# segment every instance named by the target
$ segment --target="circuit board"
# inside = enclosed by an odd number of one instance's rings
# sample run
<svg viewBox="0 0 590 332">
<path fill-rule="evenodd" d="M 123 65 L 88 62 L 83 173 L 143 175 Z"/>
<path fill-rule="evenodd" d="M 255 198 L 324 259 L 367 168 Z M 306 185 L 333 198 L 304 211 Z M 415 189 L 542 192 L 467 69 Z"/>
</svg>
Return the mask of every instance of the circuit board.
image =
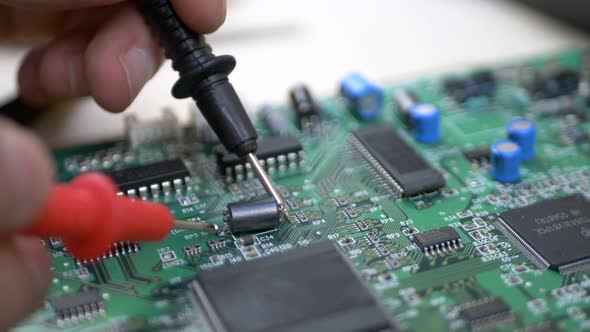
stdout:
<svg viewBox="0 0 590 332">
<path fill-rule="evenodd" d="M 217 286 L 213 277 L 232 266 L 240 270 L 329 240 L 346 259 L 340 265 L 350 264 L 363 283 L 391 323 L 388 330 L 435 331 L 497 330 L 502 331 L 574 331 L 590 329 L 590 298 L 589 241 L 581 242 L 572 234 L 560 231 L 568 227 L 590 237 L 590 208 L 590 103 L 588 87 L 590 56 L 579 48 L 529 59 L 382 86 L 383 100 L 372 120 L 350 111 L 352 105 L 339 91 L 332 97 L 317 99 L 315 112 L 294 112 L 292 104 L 271 108 L 277 118 L 269 119 L 269 112 L 259 112 L 255 122 L 268 153 L 266 165 L 290 209 L 291 222 L 282 221 L 274 228 L 234 234 L 227 227 L 226 207 L 229 203 L 266 198 L 267 194 L 241 161 L 225 155 L 201 121 L 180 129 L 170 113 L 150 125 L 135 119 L 128 123 L 129 136 L 116 141 L 53 151 L 60 181 L 66 182 L 86 171 L 114 172 L 168 160 L 181 160 L 189 174 L 175 183 L 135 190 L 122 190 L 124 194 L 165 204 L 176 218 L 217 224 L 222 231 L 218 234 L 175 230 L 160 243 L 119 243 L 105 256 L 82 262 L 70 257 L 59 239 L 43 239 L 53 261 L 53 279 L 46 305 L 16 329 L 20 331 L 109 331 L 166 330 L 207 331 L 209 326 L 190 288 L 196 277 L 213 295 L 204 302 L 230 301 L 215 314 L 220 321 L 251 305 L 249 294 L 228 282 Z M 527 119 L 536 125 L 535 157 L 520 163 L 518 181 L 499 181 L 490 175 L 495 161 L 489 145 L 507 138 L 506 125 L 515 118 Z M 395 94 L 403 88 L 411 92 L 412 98 L 435 105 L 440 111 L 440 138 L 434 143 L 421 143 L 404 115 Z M 322 265 L 310 260 L 310 267 L 293 267 L 295 278 L 313 275 Z M 346 301 L 344 288 L 318 302 Z M 245 318 L 242 329 L 212 329 L 216 331 L 257 331 Z M 278 140 L 271 135 L 289 136 L 300 145 Z M 389 158 L 394 149 L 408 154 Z M 559 243 L 574 243 L 561 251 Z M 287 145 L 273 152 L 279 141 Z M 532 227 L 518 218 L 538 224 Z M 319 285 L 312 277 L 308 286 Z M 266 288 L 262 280 L 256 291 Z M 408 172 L 422 172 L 412 178 Z M 261 266 L 257 273 L 267 273 Z"/>
</svg>

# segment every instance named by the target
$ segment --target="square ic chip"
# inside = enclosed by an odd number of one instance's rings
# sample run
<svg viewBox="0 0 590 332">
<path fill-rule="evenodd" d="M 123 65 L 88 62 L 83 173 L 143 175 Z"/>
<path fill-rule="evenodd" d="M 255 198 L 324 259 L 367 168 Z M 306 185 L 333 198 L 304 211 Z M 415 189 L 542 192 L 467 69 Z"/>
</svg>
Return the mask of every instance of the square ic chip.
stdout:
<svg viewBox="0 0 590 332">
<path fill-rule="evenodd" d="M 556 269 L 563 274 L 583 269 L 590 266 L 590 203 L 584 196 L 577 194 L 571 196 L 543 201 L 526 207 L 510 210 L 500 214 L 501 221 L 499 227 L 520 249 L 540 267 Z"/>
<path fill-rule="evenodd" d="M 317 331 L 329 332 L 366 331 L 397 331 L 396 327 L 369 290 L 341 253 L 334 246 L 331 242 L 324 242 L 257 259 L 228 266 L 201 273 L 192 286 L 190 297 L 202 310 L 211 329 L 216 332 Z"/>
</svg>

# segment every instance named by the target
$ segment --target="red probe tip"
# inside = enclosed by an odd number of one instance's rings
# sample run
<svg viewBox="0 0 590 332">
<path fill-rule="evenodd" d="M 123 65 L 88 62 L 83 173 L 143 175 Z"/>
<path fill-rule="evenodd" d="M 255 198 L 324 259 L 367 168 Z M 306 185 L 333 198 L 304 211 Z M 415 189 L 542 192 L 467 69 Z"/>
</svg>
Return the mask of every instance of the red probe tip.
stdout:
<svg viewBox="0 0 590 332">
<path fill-rule="evenodd" d="M 24 233 L 41 237 L 61 237 L 69 253 L 77 259 L 86 260 L 94 259 L 108 252 L 112 244 L 124 241 L 155 241 L 163 239 L 172 229 L 174 220 L 166 206 L 158 204 L 116 195 L 117 187 L 109 177 L 101 173 L 86 173 L 79 176 L 69 184 L 58 184 L 50 192 L 49 197 L 42 212 L 29 229 Z"/>
</svg>

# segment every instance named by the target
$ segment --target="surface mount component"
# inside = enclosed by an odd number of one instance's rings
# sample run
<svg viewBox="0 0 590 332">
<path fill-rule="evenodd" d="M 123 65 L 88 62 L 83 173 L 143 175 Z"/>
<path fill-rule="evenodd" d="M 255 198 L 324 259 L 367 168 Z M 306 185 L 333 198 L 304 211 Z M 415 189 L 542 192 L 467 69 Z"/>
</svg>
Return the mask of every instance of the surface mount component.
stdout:
<svg viewBox="0 0 590 332">
<path fill-rule="evenodd" d="M 413 148 L 400 137 L 396 133 L 393 128 L 385 124 L 371 126 L 362 128 L 353 133 L 350 137 L 353 144 L 363 156 L 380 174 L 388 184 L 392 190 L 402 193 L 406 197 L 413 196 L 437 190 L 446 185 L 444 178 L 440 172 L 430 166 Z"/>
<path fill-rule="evenodd" d="M 263 167 L 271 173 L 275 173 L 281 171 L 298 167 L 303 162 L 303 149 L 301 144 L 295 136 L 274 136 L 261 139 L 258 142 L 258 151 L 256 155 L 262 162 Z M 217 159 L 217 165 L 220 172 L 223 176 L 232 181 L 248 179 L 248 172 L 249 166 L 245 160 L 241 159 L 234 154 L 228 153 L 222 146 L 218 146 L 215 151 Z"/>
<path fill-rule="evenodd" d="M 587 241 L 590 236 L 590 203 L 583 195 L 578 194 L 559 198 L 547 200 L 521 208 L 514 209 L 500 213 L 500 229 L 537 265 L 541 268 L 549 268 L 558 270 L 563 274 L 586 268 L 590 265 L 590 246 Z"/>
<path fill-rule="evenodd" d="M 511 121 L 507 126 L 507 133 L 508 139 L 516 143 L 520 147 L 521 151 L 521 156 L 522 160 L 532 160 L 535 154 L 535 150 L 536 128 L 533 122 L 525 119 L 519 118 Z"/>
<path fill-rule="evenodd" d="M 532 89 L 534 93 L 543 98 L 551 98 L 570 94 L 578 89 L 579 79 L 579 75 L 577 72 L 567 69 L 551 69 L 537 73 L 533 83 Z"/>
<path fill-rule="evenodd" d="M 419 247 L 425 254 L 430 255 L 438 254 L 452 250 L 458 249 L 462 247 L 460 236 L 455 229 L 449 226 L 446 226 L 441 228 L 427 231 L 414 235 L 414 240 Z"/>
<path fill-rule="evenodd" d="M 470 161 L 473 165 L 477 166 L 481 166 L 488 165 L 490 161 L 490 155 L 491 151 L 489 146 L 485 147 L 482 147 L 466 150 L 462 152 L 466 159 Z"/>
<path fill-rule="evenodd" d="M 99 292 L 97 289 L 90 289 L 64 295 L 49 299 L 49 304 L 55 313 L 58 323 L 70 320 L 76 320 L 88 318 L 100 314 L 104 312 L 104 304 Z"/>
<path fill-rule="evenodd" d="M 288 332 L 305 331 L 341 332 L 364 331 L 396 331 L 396 327 L 385 313 L 372 294 L 336 247 L 331 242 L 322 242 L 306 247 L 299 247 L 286 252 L 224 267 L 202 273 L 192 285 L 191 301 L 204 311 L 207 322 L 214 332 L 255 332 L 278 331 Z M 240 294 L 239 300 L 235 299 L 235 294 Z"/>
<path fill-rule="evenodd" d="M 462 306 L 459 314 L 461 318 L 469 323 L 472 328 L 479 328 L 510 319 L 512 316 L 510 308 L 502 299 L 496 298 L 486 298 Z"/>
<path fill-rule="evenodd" d="M 522 156 L 521 149 L 517 143 L 509 140 L 500 140 L 493 143 L 491 147 L 491 163 L 490 174 L 494 180 L 504 183 L 510 183 L 520 180 L 520 171 Z"/>
<path fill-rule="evenodd" d="M 491 96 L 495 93 L 497 82 L 493 73 L 489 71 L 479 71 L 467 77 L 454 77 L 446 79 L 443 84 L 445 89 L 449 95 L 453 96 L 456 101 L 460 102 L 464 102 L 470 98 L 482 96 Z"/>
<path fill-rule="evenodd" d="M 357 73 L 350 73 L 343 78 L 340 83 L 340 93 L 344 98 L 351 112 L 359 119 L 363 121 L 367 121 L 374 120 L 379 114 L 382 108 L 384 98 L 383 91 L 380 87 L 369 81 L 364 77 Z"/>
<path fill-rule="evenodd" d="M 152 191 L 152 185 L 156 185 L 159 191 L 160 185 L 165 191 L 165 187 L 176 186 L 184 184 L 186 178 L 191 176 L 182 159 L 172 159 L 153 163 L 136 167 L 118 170 L 107 173 L 108 176 L 112 178 L 123 193 L 126 193 L 130 190 L 138 190 L 143 187 Z"/>
</svg>

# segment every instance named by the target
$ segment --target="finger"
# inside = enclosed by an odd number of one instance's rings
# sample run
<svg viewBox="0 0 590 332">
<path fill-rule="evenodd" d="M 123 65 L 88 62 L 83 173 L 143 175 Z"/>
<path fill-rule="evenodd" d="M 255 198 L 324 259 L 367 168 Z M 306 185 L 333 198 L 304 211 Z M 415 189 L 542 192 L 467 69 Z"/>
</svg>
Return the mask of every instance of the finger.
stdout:
<svg viewBox="0 0 590 332">
<path fill-rule="evenodd" d="M 52 182 L 53 171 L 49 156 L 38 139 L 28 132 L 5 120 L 0 119 L 0 183 L 3 187 L 0 191 L 0 232 L 6 232 L 24 228 L 29 224 L 42 207 Z"/>
<path fill-rule="evenodd" d="M 184 23 L 196 32 L 203 33 L 210 33 L 215 31 L 224 23 L 226 15 L 226 0 L 171 0 L 176 12 Z"/>
<path fill-rule="evenodd" d="M 88 95 L 89 91 L 85 68 L 85 52 L 93 35 L 92 31 L 82 31 L 82 32 L 67 34 L 67 36 L 53 41 L 49 46 L 45 48 L 39 68 L 39 76 L 37 79 L 40 83 L 41 92 L 51 100 L 59 100 Z"/>
<path fill-rule="evenodd" d="M 19 95 L 31 105 L 42 106 L 49 104 L 50 100 L 40 82 L 40 72 L 41 64 L 45 51 L 45 45 L 31 50 L 24 59 L 20 67 L 18 74 Z"/>
<path fill-rule="evenodd" d="M 87 95 L 89 91 L 86 76 L 84 62 L 84 54 L 92 37 L 103 23 L 119 9 L 116 5 L 97 9 L 69 11 L 63 18 L 63 30 L 60 36 L 56 38 L 48 45 L 34 49 L 27 55 L 21 65 L 18 77 L 21 96 L 30 103 L 34 105 L 46 105 L 64 99 Z"/>
<path fill-rule="evenodd" d="M 2 268 L 0 275 L 0 285 L 3 285 L 0 300 L 0 306 L 2 310 L 0 317 L 0 331 L 6 331 L 16 323 L 25 318 L 41 305 L 47 291 L 51 275 L 49 258 L 39 239 L 17 237 L 0 240 L 0 264 Z"/>
<path fill-rule="evenodd" d="M 142 18 L 133 6 L 129 5 L 122 9 L 99 31 L 88 47 L 85 59 L 87 77 L 91 94 L 100 106 L 108 110 L 115 112 L 123 111 L 133 100 L 147 81 L 154 75 L 161 62 L 162 57 L 160 49 Z"/>
</svg>

